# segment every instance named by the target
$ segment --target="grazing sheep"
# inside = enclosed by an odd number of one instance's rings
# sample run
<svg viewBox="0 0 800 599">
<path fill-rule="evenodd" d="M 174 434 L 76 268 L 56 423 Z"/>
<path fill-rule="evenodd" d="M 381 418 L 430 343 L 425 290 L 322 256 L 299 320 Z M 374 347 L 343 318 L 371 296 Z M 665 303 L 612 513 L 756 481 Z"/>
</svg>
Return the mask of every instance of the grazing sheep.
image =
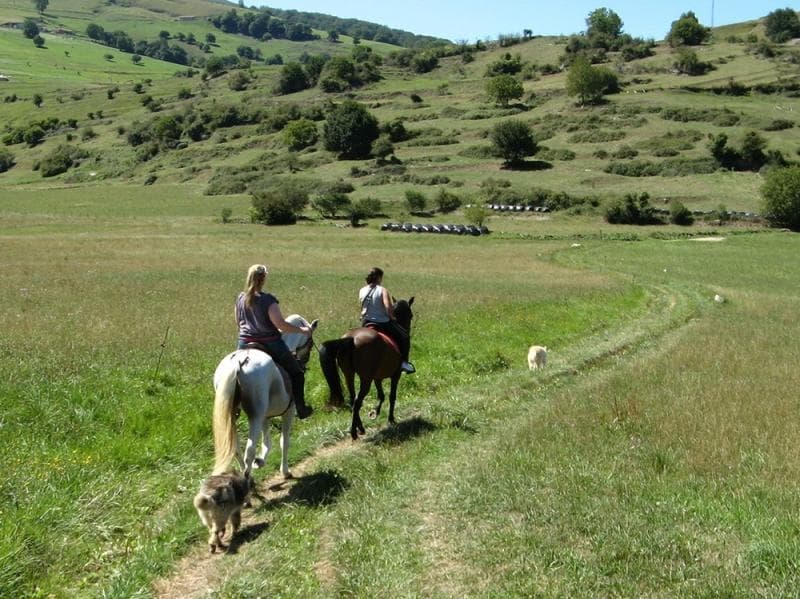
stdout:
<svg viewBox="0 0 800 599">
<path fill-rule="evenodd" d="M 203 524 L 210 530 L 210 536 L 208 542 L 211 554 L 215 552 L 216 548 L 224 549 L 227 547 L 222 541 L 228 521 L 231 521 L 231 540 L 241 524 L 241 511 L 250 489 L 251 483 L 250 478 L 235 474 L 228 474 L 214 475 L 203 481 L 193 503 Z"/>
<path fill-rule="evenodd" d="M 529 348 L 528 355 L 528 365 L 530 370 L 542 368 L 546 365 L 547 355 L 547 349 L 546 347 L 534 345 Z"/>
</svg>

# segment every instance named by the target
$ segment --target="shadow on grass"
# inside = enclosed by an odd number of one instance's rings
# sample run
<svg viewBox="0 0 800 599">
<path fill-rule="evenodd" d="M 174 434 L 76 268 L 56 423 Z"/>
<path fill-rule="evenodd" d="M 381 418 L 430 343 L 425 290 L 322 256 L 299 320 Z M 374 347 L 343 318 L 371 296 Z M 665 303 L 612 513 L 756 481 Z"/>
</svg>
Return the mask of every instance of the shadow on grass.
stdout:
<svg viewBox="0 0 800 599">
<path fill-rule="evenodd" d="M 365 439 L 365 442 L 377 445 L 396 445 L 432 432 L 437 430 L 437 426 L 429 421 L 419 417 L 415 417 L 408 420 L 401 421 L 394 425 L 390 425 L 382 429 Z"/>
<path fill-rule="evenodd" d="M 504 170 L 517 171 L 539 171 L 552 169 L 553 167 L 552 163 L 539 160 L 534 160 L 530 161 L 525 161 L 507 164 L 503 164 L 501 168 Z"/>
<path fill-rule="evenodd" d="M 236 554 L 241 546 L 253 542 L 264 532 L 269 528 L 269 523 L 263 522 L 241 527 L 231 540 L 225 554 Z"/>
<path fill-rule="evenodd" d="M 272 499 L 267 499 L 259 495 L 262 505 L 257 509 L 257 513 L 277 508 L 285 504 L 298 503 L 315 507 L 332 504 L 349 486 L 348 481 L 337 472 L 331 469 L 306 475 L 295 479 L 289 479 L 276 483 L 269 487 L 269 492 L 281 492 L 288 487 L 288 491 L 279 497 Z"/>
</svg>

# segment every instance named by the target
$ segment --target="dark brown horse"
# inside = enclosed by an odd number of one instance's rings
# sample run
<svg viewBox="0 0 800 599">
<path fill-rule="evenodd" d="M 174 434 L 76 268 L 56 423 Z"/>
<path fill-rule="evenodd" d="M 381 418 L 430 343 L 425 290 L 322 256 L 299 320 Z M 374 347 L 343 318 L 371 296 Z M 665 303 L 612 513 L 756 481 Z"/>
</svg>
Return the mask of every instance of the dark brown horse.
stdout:
<svg viewBox="0 0 800 599">
<path fill-rule="evenodd" d="M 339 376 L 339 368 L 343 373 L 349 394 L 352 407 L 351 437 L 356 440 L 359 434 L 366 434 L 360 415 L 360 410 L 371 385 L 375 383 L 378 396 L 378 402 L 374 411 L 377 417 L 385 397 L 382 385 L 383 379 L 389 378 L 391 383 L 389 398 L 389 409 L 388 422 L 395 424 L 394 411 L 398 384 L 401 376 L 401 356 L 395 345 L 386 340 L 385 336 L 370 327 L 360 327 L 347 331 L 341 338 L 324 342 L 319 349 L 321 368 L 329 387 L 330 393 L 329 404 L 341 406 L 344 402 L 343 393 Z M 394 312 L 397 324 L 410 334 L 413 315 L 411 307 L 415 298 L 411 297 L 408 301 L 398 300 L 394 305 Z M 360 382 L 358 394 L 355 393 L 355 377 L 357 373 Z"/>
</svg>

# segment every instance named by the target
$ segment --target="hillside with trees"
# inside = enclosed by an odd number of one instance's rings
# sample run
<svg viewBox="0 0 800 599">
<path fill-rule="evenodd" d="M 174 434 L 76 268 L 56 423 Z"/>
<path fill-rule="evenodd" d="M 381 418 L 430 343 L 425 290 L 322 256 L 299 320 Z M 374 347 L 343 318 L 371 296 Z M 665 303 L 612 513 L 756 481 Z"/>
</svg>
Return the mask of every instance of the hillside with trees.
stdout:
<svg viewBox="0 0 800 599">
<path fill-rule="evenodd" d="M 582 32 L 562 37 L 540 37 L 531 29 L 472 44 L 393 35 L 362 21 L 343 23 L 331 16 L 201 2 L 148 4 L 149 8 L 73 1 L 27 6 L 0 0 L 6 23 L 0 30 L 0 49 L 9 59 L 1 86 L 2 144 L 0 186 L 28 185 L 47 178 L 49 184 L 88 184 L 99 181 L 151 184 L 185 182 L 219 198 L 293 184 L 313 201 L 336 181 L 347 182 L 342 211 L 362 200 L 376 208 L 365 216 L 405 214 L 407 193 L 429 198 L 454 196 L 460 204 L 502 204 L 601 216 L 625 197 L 646 197 L 665 217 L 675 203 L 699 214 L 760 213 L 762 176 L 768 169 L 795 164 L 798 152 L 793 129 L 797 126 L 800 52 L 790 41 L 798 34 L 795 12 L 773 11 L 761 20 L 712 30 L 691 13 L 678 11 L 661 44 L 624 31 L 624 16 L 602 7 L 588 13 Z M 295 212 L 314 214 L 309 203 L 300 202 Z"/>
</svg>

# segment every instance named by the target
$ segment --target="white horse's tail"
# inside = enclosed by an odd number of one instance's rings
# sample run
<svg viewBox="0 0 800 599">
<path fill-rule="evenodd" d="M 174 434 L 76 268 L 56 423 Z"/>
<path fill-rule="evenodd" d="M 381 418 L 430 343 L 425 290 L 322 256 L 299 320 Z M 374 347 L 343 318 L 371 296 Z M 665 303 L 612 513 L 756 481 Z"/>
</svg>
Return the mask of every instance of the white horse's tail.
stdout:
<svg viewBox="0 0 800 599">
<path fill-rule="evenodd" d="M 213 430 L 215 450 L 215 462 L 213 474 L 224 474 L 228 469 L 231 462 L 238 452 L 238 434 L 236 426 L 236 416 L 235 412 L 236 404 L 237 381 L 240 365 L 236 359 L 229 359 L 227 370 L 219 378 L 216 385 L 213 415 Z"/>
</svg>

